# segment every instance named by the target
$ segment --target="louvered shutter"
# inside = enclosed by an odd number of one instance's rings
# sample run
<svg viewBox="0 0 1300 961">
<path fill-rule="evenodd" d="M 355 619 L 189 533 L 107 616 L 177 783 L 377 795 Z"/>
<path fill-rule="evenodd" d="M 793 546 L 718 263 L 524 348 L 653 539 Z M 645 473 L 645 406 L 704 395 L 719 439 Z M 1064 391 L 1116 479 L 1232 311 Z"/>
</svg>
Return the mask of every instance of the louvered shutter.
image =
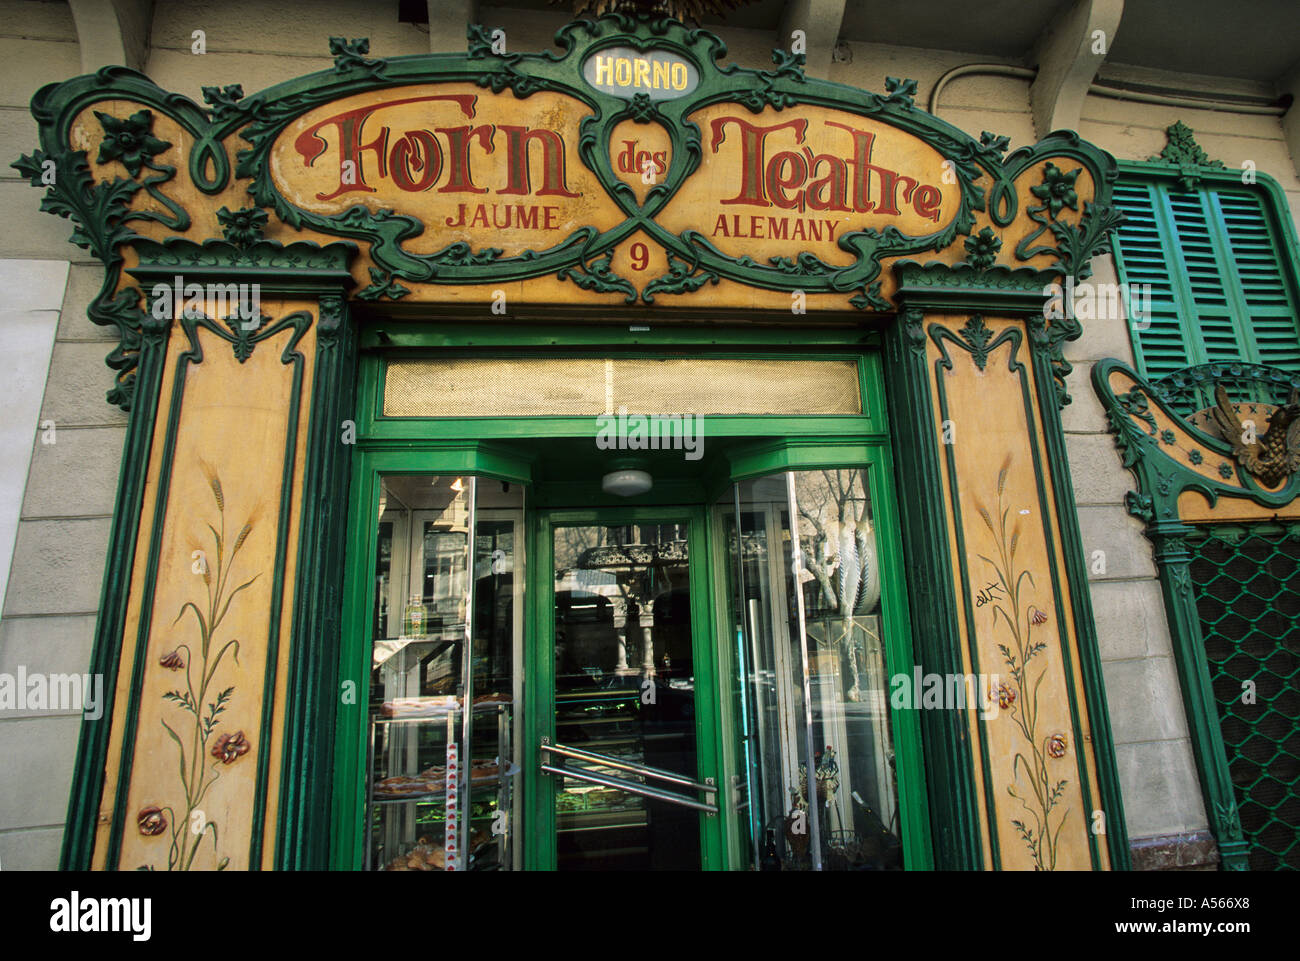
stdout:
<svg viewBox="0 0 1300 961">
<path fill-rule="evenodd" d="M 1188 294 L 1181 280 L 1182 272 L 1172 260 L 1169 228 L 1161 191 L 1154 184 L 1130 181 L 1117 184 L 1114 195 L 1116 203 L 1126 218 L 1118 231 L 1117 258 L 1121 279 L 1131 287 L 1149 284 L 1151 293 L 1150 314 L 1145 330 L 1132 327 L 1139 367 L 1153 380 L 1189 365 L 1194 336 L 1190 336 L 1182 320 L 1187 314 Z M 1128 315 L 1132 324 L 1135 313 L 1129 306 Z"/>
<path fill-rule="evenodd" d="M 1235 266 L 1236 292 L 1241 299 L 1243 328 L 1255 340 L 1253 355 L 1261 363 L 1294 371 L 1300 370 L 1300 339 L 1296 324 L 1296 306 L 1283 273 L 1285 262 L 1281 246 L 1271 230 L 1259 195 L 1244 190 L 1219 190 L 1213 195 L 1218 207 L 1231 263 Z"/>
<path fill-rule="evenodd" d="M 1259 194 L 1243 188 L 1180 190 L 1163 180 L 1130 179 L 1116 187 L 1115 198 L 1127 221 L 1118 231 L 1117 257 L 1121 279 L 1130 285 L 1151 284 L 1152 316 L 1146 329 L 1131 325 L 1139 368 L 1153 381 L 1181 368 L 1209 362 L 1243 360 L 1300 372 L 1300 338 L 1296 325 L 1296 302 L 1283 271 L 1288 267 Z"/>
</svg>

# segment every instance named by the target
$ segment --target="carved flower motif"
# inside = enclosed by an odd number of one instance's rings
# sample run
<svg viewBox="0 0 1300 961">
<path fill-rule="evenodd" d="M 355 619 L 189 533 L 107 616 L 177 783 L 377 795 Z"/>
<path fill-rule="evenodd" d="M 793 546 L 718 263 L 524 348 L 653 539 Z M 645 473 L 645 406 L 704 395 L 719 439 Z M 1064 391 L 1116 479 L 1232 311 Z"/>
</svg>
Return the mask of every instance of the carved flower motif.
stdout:
<svg viewBox="0 0 1300 961">
<path fill-rule="evenodd" d="M 1194 465 L 1200 465 L 1203 461 L 1203 453 L 1197 449 L 1194 449 L 1189 452 L 1188 457 L 1189 461 Z"/>
<path fill-rule="evenodd" d="M 1000 683 L 990 691 L 990 697 L 996 697 L 1000 709 L 1007 709 L 1015 702 L 1017 695 L 1015 689 L 1005 684 Z"/>
<path fill-rule="evenodd" d="M 986 226 L 978 234 L 967 237 L 964 243 L 968 262 L 976 268 L 986 268 L 993 265 L 996 255 L 1002 246 L 1002 240 L 996 236 L 991 228 Z"/>
<path fill-rule="evenodd" d="M 230 764 L 250 750 L 250 746 L 245 737 L 243 731 L 232 734 L 225 734 L 220 737 L 211 750 L 211 754 L 225 764 Z"/>
<path fill-rule="evenodd" d="M 159 662 L 161 666 L 170 670 L 179 670 L 185 667 L 185 660 L 179 649 L 174 650 L 161 656 Z"/>
<path fill-rule="evenodd" d="M 1168 429 L 1162 431 L 1160 436 L 1163 443 L 1167 445 L 1172 445 L 1176 442 L 1176 437 L 1173 431 Z"/>
<path fill-rule="evenodd" d="M 150 806 L 140 810 L 137 816 L 138 831 L 145 836 L 157 836 L 167 829 L 167 821 L 164 812 L 156 806 Z"/>
<path fill-rule="evenodd" d="M 1050 756 L 1054 758 L 1060 758 L 1064 756 L 1066 752 L 1066 739 L 1064 734 L 1057 733 L 1050 736 L 1047 743 L 1047 751 Z"/>
<path fill-rule="evenodd" d="M 138 176 L 142 167 L 151 157 L 168 149 L 172 145 L 151 135 L 152 113 L 147 109 L 139 111 L 124 120 L 99 111 L 94 112 L 106 132 L 101 142 L 97 162 L 101 164 L 116 160 L 120 160 L 132 177 Z"/>
<path fill-rule="evenodd" d="M 1220 463 L 1218 470 L 1221 476 L 1226 479 L 1231 479 L 1233 472 L 1232 466 L 1226 461 Z"/>
<path fill-rule="evenodd" d="M 1056 218 L 1063 206 L 1068 206 L 1072 209 L 1077 209 L 1078 198 L 1074 185 L 1081 168 L 1068 173 L 1049 162 L 1045 167 L 1043 184 L 1029 188 L 1034 196 L 1046 202 L 1052 217 Z"/>
<path fill-rule="evenodd" d="M 234 213 L 224 206 L 216 214 L 226 240 L 241 246 L 245 246 L 262 239 L 268 220 L 267 212 L 258 208 L 242 208 Z"/>
</svg>

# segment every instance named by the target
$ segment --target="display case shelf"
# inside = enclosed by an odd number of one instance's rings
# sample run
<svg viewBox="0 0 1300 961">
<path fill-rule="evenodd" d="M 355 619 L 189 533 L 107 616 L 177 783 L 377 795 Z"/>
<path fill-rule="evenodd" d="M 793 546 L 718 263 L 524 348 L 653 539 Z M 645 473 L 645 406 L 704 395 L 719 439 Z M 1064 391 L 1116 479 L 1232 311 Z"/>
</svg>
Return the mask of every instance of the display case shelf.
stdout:
<svg viewBox="0 0 1300 961">
<path fill-rule="evenodd" d="M 406 717 L 371 716 L 367 776 L 367 841 L 365 863 L 366 870 L 471 870 L 512 864 L 513 833 L 510 821 L 518 765 L 511 760 L 512 704 L 508 701 L 490 701 L 473 704 L 470 745 L 477 758 L 461 757 L 464 707 L 449 699 L 444 710 L 425 715 Z M 448 745 L 455 745 L 459 765 L 494 764 L 498 770 L 449 787 L 445 774 Z M 388 778 L 427 779 L 430 789 L 389 795 L 382 787 Z M 451 836 L 456 846 L 446 839 L 449 812 L 457 811 L 459 824 Z M 458 860 L 454 852 L 466 852 Z"/>
</svg>

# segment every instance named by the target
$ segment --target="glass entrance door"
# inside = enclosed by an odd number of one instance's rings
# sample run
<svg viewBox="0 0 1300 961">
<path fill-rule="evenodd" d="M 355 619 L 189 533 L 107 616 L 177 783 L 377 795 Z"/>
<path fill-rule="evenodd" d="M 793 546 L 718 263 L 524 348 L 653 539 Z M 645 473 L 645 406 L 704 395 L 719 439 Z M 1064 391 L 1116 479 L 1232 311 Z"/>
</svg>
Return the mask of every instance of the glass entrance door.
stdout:
<svg viewBox="0 0 1300 961">
<path fill-rule="evenodd" d="M 544 713 L 537 726 L 536 775 L 542 865 L 562 870 L 688 870 L 718 866 L 719 804 L 715 765 L 713 672 L 702 542 L 703 526 L 692 512 L 633 510 L 553 513 L 542 520 L 540 548 L 548 563 L 537 574 L 548 582 L 542 595 L 549 610 L 537 612 L 540 631 L 535 674 L 543 688 L 535 702 Z"/>
</svg>

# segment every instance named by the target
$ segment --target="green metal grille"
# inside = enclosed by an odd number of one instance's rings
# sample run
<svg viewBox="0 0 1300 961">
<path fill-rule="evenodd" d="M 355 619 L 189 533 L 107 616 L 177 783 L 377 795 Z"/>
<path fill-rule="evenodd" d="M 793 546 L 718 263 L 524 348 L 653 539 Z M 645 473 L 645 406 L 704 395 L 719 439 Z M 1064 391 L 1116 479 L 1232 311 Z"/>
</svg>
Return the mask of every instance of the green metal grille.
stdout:
<svg viewBox="0 0 1300 961">
<path fill-rule="evenodd" d="M 1192 579 L 1207 661 L 1244 836 L 1250 845 L 1249 863 L 1252 870 L 1300 869 L 1300 526 L 1256 525 L 1214 526 L 1190 543 Z M 1247 693 L 1253 685 L 1253 704 Z"/>
</svg>

